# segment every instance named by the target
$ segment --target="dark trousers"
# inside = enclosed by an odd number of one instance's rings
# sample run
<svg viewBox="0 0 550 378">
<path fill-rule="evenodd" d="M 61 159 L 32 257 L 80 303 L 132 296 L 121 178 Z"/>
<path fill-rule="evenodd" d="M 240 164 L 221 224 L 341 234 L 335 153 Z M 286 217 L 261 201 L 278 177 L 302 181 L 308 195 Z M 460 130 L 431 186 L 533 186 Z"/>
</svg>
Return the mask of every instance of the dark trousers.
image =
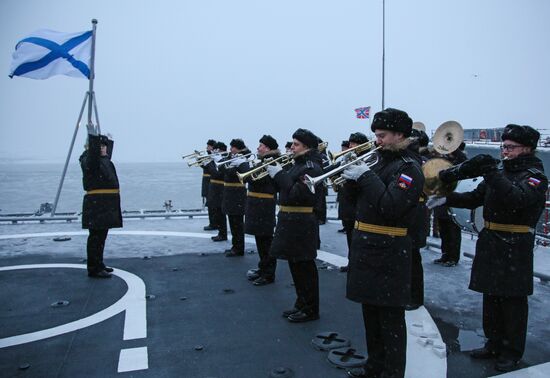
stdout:
<svg viewBox="0 0 550 378">
<path fill-rule="evenodd" d="M 87 269 L 89 273 L 96 273 L 102 271 L 105 267 L 103 260 L 104 247 L 106 239 L 108 233 L 108 229 L 89 229 L 89 235 L 87 241 Z"/>
<path fill-rule="evenodd" d="M 277 259 L 269 255 L 269 252 L 273 238 L 273 235 L 255 235 L 256 245 L 260 259 L 258 265 L 260 277 L 261 276 L 268 279 L 272 279 L 275 277 L 275 273 L 277 264 Z"/>
<path fill-rule="evenodd" d="M 214 207 L 210 208 L 209 206 L 209 212 L 211 208 L 214 223 L 212 224 L 218 228 L 218 235 L 220 236 L 227 237 L 227 224 L 225 214 L 223 214 L 221 207 Z"/>
<path fill-rule="evenodd" d="M 511 297 L 505 297 L 483 294 L 483 327 L 485 335 L 487 339 L 487 348 L 495 351 L 500 354 L 505 358 L 519 360 L 522 358 L 525 348 L 528 317 L 528 301 L 527 296 Z"/>
<path fill-rule="evenodd" d="M 411 298 L 410 305 L 423 305 L 424 301 L 424 286 L 423 271 L 422 260 L 419 248 L 412 248 L 411 281 Z"/>
<path fill-rule="evenodd" d="M 232 236 L 232 247 L 235 251 L 244 253 L 245 242 L 244 241 L 244 215 L 228 215 L 229 224 Z"/>
<path fill-rule="evenodd" d="M 319 314 L 319 284 L 317 267 L 314 260 L 307 260 L 305 261 L 294 262 L 290 261 L 288 262 L 291 274 L 294 282 L 297 298 L 294 307 L 301 310 L 306 313 L 311 314 Z"/>
<path fill-rule="evenodd" d="M 439 232 L 441 240 L 442 259 L 446 261 L 451 261 L 458 262 L 460 258 L 461 236 L 461 230 L 459 226 L 451 219 L 443 218 L 438 218 Z"/>
<path fill-rule="evenodd" d="M 213 226 L 216 227 L 214 216 L 214 213 L 211 207 L 207 205 L 208 216 L 209 222 L 209 226 Z"/>
<path fill-rule="evenodd" d="M 406 329 L 404 307 L 388 307 L 365 304 L 362 304 L 363 315 L 366 337 L 368 357 L 365 369 L 374 373 L 383 374 L 384 377 L 404 377 L 405 372 L 407 335 Z"/>
</svg>

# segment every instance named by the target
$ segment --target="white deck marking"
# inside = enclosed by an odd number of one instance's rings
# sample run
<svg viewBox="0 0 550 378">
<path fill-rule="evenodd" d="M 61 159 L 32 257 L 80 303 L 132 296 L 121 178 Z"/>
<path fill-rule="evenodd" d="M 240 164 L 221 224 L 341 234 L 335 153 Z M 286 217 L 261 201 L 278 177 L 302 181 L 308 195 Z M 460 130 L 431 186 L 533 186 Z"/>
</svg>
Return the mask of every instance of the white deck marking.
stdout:
<svg viewBox="0 0 550 378">
<path fill-rule="evenodd" d="M 148 369 L 148 354 L 147 347 L 138 347 L 136 348 L 122 349 L 119 356 L 118 373 L 131 371 L 142 370 Z"/>
<path fill-rule="evenodd" d="M 532 366 L 522 369 L 499 375 L 497 377 L 508 378 L 546 378 L 550 376 L 550 362 L 546 363 Z"/>
<path fill-rule="evenodd" d="M 407 363 L 405 376 L 409 378 L 414 378 L 420 376 L 428 378 L 434 377 L 435 378 L 446 376 L 447 370 L 447 364 L 445 352 L 433 347 L 433 343 L 439 346 L 444 345 L 438 329 L 430 315 L 424 307 L 421 307 L 414 311 L 408 311 L 405 313 L 407 326 Z M 109 234 L 119 235 L 162 236 L 190 237 L 203 238 L 211 238 L 212 234 L 188 232 L 158 231 L 113 231 Z M 78 231 L 76 232 L 59 232 L 39 233 L 8 235 L 0 235 L 0 240 L 6 239 L 59 236 L 68 235 L 87 235 L 88 231 Z M 344 257 L 326 251 L 318 250 L 318 259 L 339 267 L 347 265 L 348 259 Z M 429 337 L 431 345 L 422 346 L 419 342 L 420 336 L 411 334 L 411 330 L 420 328 L 420 325 L 435 332 Z M 140 322 L 134 319 L 135 328 L 133 332 L 138 332 L 141 327 L 136 325 Z M 246 237 L 246 242 L 255 244 L 255 239 Z M 130 323 L 125 321 L 125 341 L 126 339 L 126 323 Z M 115 272 L 121 272 L 118 268 Z M 425 368 L 430 365 L 430 369 Z M 144 298 L 145 294 L 140 297 Z"/>
<path fill-rule="evenodd" d="M 146 311 L 145 284 L 139 277 L 129 272 L 119 269 L 115 269 L 113 274 L 119 277 L 125 281 L 128 287 L 128 291 L 116 302 L 107 308 L 92 315 L 69 323 L 43 330 L 15 336 L 0 339 L 0 348 L 23 344 L 52 337 L 81 329 L 96 324 L 114 316 L 125 310 L 124 340 L 138 339 L 147 337 L 146 320 Z M 86 265 L 78 264 L 31 264 L 29 265 L 24 265 L 0 267 L 0 271 L 5 271 L 27 269 L 66 268 L 81 269 L 86 270 Z"/>
</svg>

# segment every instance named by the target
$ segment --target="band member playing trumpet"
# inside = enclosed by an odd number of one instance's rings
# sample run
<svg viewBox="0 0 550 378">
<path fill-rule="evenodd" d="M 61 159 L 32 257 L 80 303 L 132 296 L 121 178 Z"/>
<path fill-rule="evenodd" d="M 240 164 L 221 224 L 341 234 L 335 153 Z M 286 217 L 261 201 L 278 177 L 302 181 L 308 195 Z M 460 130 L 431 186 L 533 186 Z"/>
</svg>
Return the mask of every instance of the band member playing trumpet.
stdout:
<svg viewBox="0 0 550 378">
<path fill-rule="evenodd" d="M 212 159 L 205 162 L 204 171 L 210 174 L 210 180 L 207 200 L 209 205 L 209 211 L 211 211 L 214 224 L 218 230 L 218 234 L 211 239 L 216 242 L 227 240 L 227 224 L 224 213 L 222 211 L 222 206 L 224 187 L 224 174 L 216 168 L 216 162 L 219 162 L 223 157 L 222 152 L 227 152 L 227 146 L 222 142 L 217 142 L 214 147 L 215 152 Z"/>
<path fill-rule="evenodd" d="M 484 179 L 474 191 L 463 193 L 452 193 L 444 197 L 429 198 L 428 207 L 443 203 L 449 206 L 473 209 L 482 205 L 485 225 L 478 237 L 471 273 L 469 288 L 483 294 L 483 328 L 487 340 L 484 347 L 471 351 L 471 357 L 478 359 L 496 359 L 495 370 L 508 371 L 515 369 L 524 354 L 528 317 L 528 296 L 533 293 L 533 251 L 535 239 L 535 228 L 545 206 L 545 196 L 548 186 L 548 180 L 545 175 L 542 161 L 534 154 L 540 135 L 533 127 L 510 124 L 503 131 L 501 148 L 502 168 L 498 168 L 497 160 L 488 155 L 478 155 L 463 163 L 439 173 L 440 179 L 445 182 L 480 176 Z"/>
<path fill-rule="evenodd" d="M 209 224 L 203 228 L 205 231 L 214 230 L 218 228 L 215 224 L 213 213 L 208 203 L 208 191 L 210 183 L 210 175 L 207 171 L 206 167 L 202 167 L 203 171 L 201 190 L 201 195 L 203 199 L 203 203 L 208 209 L 208 214 Z M 211 154 L 214 149 L 216 142 L 214 139 L 208 139 L 206 146 L 206 150 L 207 154 Z"/>
<path fill-rule="evenodd" d="M 254 235 L 259 257 L 258 269 L 251 269 L 247 275 L 249 280 L 251 280 L 255 286 L 262 286 L 274 282 L 277 262 L 276 258 L 270 256 L 269 251 L 271 247 L 275 225 L 276 190 L 274 184 L 273 179 L 266 175 L 260 179 L 256 179 L 250 174 L 245 180 L 248 184 L 248 190 L 246 203 L 245 222 L 245 234 Z M 261 164 L 266 163 L 266 159 L 274 159 L 280 156 L 277 142 L 271 135 L 264 135 L 259 141 L 257 152 Z M 248 167 L 248 162 L 243 164 Z"/>
<path fill-rule="evenodd" d="M 244 220 L 246 197 L 246 187 L 237 177 L 237 168 L 248 160 L 243 156 L 250 153 L 242 139 L 232 139 L 230 143 L 231 157 L 227 160 L 231 160 L 228 164 L 219 166 L 219 170 L 224 174 L 224 187 L 222 205 L 222 212 L 227 215 L 232 236 L 232 248 L 225 251 L 226 257 L 244 256 L 244 249 L 245 245 L 244 236 Z"/>
<path fill-rule="evenodd" d="M 356 377 L 404 377 L 406 361 L 406 330 L 404 310 L 410 299 L 411 255 L 411 241 L 408 231 L 423 188 L 424 180 L 420 165 L 410 147 L 412 122 L 406 112 L 390 108 L 375 114 L 371 127 L 376 136 L 379 158 L 378 162 L 370 168 L 368 164 L 360 164 L 350 165 L 341 176 L 346 179 L 356 181 L 359 187 L 355 228 L 352 241 L 347 284 L 347 298 L 362 305 L 364 323 L 368 354 L 368 359 L 364 368 L 350 371 L 349 375 Z"/>
<path fill-rule="evenodd" d="M 294 283 L 297 297 L 293 308 L 282 313 L 290 322 L 304 322 L 319 319 L 319 289 L 317 268 L 314 260 L 317 255 L 318 231 L 318 222 L 313 212 L 316 198 L 303 182 L 304 175 L 318 176 L 322 173 L 322 169 L 316 161 L 312 159 L 313 151 L 318 147 L 318 138 L 311 131 L 304 129 L 298 129 L 293 135 L 292 151 L 294 155 L 294 163 L 288 171 L 283 170 L 279 165 L 268 166 L 267 171 L 274 180 L 278 189 L 280 197 L 280 205 L 275 233 L 270 252 L 273 257 L 287 260 Z"/>
<path fill-rule="evenodd" d="M 339 201 L 338 212 L 338 217 L 342 222 L 344 231 L 346 234 L 346 238 L 348 250 L 348 257 L 350 249 L 355 221 L 358 191 L 358 186 L 356 182 L 347 180 L 338 190 Z M 366 135 L 360 132 L 350 134 L 348 145 L 348 148 L 354 148 L 369 141 Z M 348 266 L 343 266 L 340 270 L 345 273 L 348 269 Z M 358 156 L 367 152 L 367 150 L 356 154 Z"/>
</svg>

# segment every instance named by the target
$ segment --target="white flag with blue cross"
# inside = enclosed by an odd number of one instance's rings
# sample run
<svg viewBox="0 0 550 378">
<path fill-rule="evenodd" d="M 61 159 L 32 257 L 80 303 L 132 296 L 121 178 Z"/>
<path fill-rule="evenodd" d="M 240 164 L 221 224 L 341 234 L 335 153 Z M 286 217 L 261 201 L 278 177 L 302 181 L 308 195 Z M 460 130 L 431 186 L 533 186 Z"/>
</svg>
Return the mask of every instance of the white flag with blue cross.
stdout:
<svg viewBox="0 0 550 378">
<path fill-rule="evenodd" d="M 46 79 L 56 75 L 65 75 L 73 77 L 90 78 L 90 68 L 92 37 L 92 31 L 72 33 L 65 33 L 44 29 L 36 31 L 16 44 L 9 77 L 18 76 L 36 79 Z"/>
</svg>

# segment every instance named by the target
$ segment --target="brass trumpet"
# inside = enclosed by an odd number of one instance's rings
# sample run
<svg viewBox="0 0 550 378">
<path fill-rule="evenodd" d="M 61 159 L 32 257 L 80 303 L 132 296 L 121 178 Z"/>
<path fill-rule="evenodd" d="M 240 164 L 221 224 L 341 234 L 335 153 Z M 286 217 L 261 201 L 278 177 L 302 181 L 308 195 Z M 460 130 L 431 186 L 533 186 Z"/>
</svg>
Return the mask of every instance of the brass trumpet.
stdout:
<svg viewBox="0 0 550 378">
<path fill-rule="evenodd" d="M 219 153 L 214 153 L 206 155 L 200 155 L 196 157 L 194 161 L 189 161 L 188 164 L 189 167 L 193 166 L 197 166 L 197 167 L 208 163 L 212 160 L 214 156 L 223 156 L 228 154 L 230 152 L 217 152 Z"/>
<path fill-rule="evenodd" d="M 237 153 L 235 156 L 230 159 L 224 161 L 216 162 L 215 163 L 215 164 L 217 168 L 221 166 L 228 167 L 230 163 L 238 159 L 244 158 L 248 159 L 250 158 L 255 159 L 257 155 L 251 152 L 250 153 L 244 154 L 245 155 Z"/>
<path fill-rule="evenodd" d="M 182 159 L 192 158 L 196 158 L 201 156 L 205 156 L 206 152 L 207 154 L 206 150 L 201 151 L 195 150 L 193 151 L 195 152 L 185 155 L 182 156 Z"/>
<path fill-rule="evenodd" d="M 335 153 L 334 154 L 329 151 L 327 153 L 328 157 L 331 162 L 331 164 L 334 164 L 335 160 L 349 153 L 354 153 L 358 155 L 366 151 L 368 151 L 375 147 L 375 142 L 373 141 L 370 141 L 366 142 L 339 152 Z"/>
<path fill-rule="evenodd" d="M 250 177 L 252 181 L 260 180 L 268 175 L 267 166 L 271 165 L 275 163 L 279 163 L 283 167 L 289 164 L 293 163 L 292 154 L 284 154 L 276 158 L 268 158 L 255 167 L 244 173 L 237 173 L 240 182 L 244 184 L 245 181 Z"/>
<path fill-rule="evenodd" d="M 381 147 L 376 147 L 369 152 L 341 165 L 322 175 L 316 177 L 312 177 L 306 174 L 304 180 L 304 182 L 312 193 L 315 193 L 315 186 L 320 183 L 327 179 L 340 174 L 348 167 L 362 161 L 370 167 L 372 167 L 378 163 L 379 159 L 377 152 Z M 346 180 L 340 176 L 338 176 L 338 182 L 342 183 Z M 333 182 L 337 180 L 333 180 Z"/>
</svg>

